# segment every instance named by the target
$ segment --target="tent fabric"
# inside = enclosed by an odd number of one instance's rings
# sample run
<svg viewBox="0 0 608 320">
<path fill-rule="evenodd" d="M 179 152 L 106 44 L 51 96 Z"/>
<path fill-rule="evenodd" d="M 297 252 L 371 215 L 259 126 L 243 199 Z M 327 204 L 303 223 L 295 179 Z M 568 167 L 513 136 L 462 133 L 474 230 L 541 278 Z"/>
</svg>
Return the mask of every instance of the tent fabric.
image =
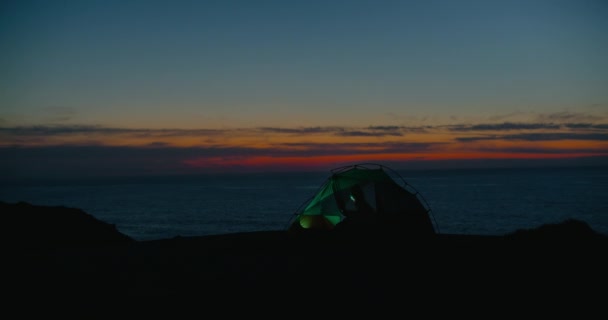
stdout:
<svg viewBox="0 0 608 320">
<path fill-rule="evenodd" d="M 341 228 L 346 225 L 357 225 L 363 228 L 370 228 L 380 225 L 384 228 L 399 228 L 411 233 L 435 233 L 428 206 L 418 192 L 393 171 L 383 166 L 375 164 L 362 164 L 333 169 L 331 175 L 322 185 L 313 197 L 297 210 L 289 225 L 289 230 L 331 230 Z M 366 213 L 362 216 L 357 213 L 364 204 Z M 400 183 L 388 173 L 399 177 Z"/>
</svg>

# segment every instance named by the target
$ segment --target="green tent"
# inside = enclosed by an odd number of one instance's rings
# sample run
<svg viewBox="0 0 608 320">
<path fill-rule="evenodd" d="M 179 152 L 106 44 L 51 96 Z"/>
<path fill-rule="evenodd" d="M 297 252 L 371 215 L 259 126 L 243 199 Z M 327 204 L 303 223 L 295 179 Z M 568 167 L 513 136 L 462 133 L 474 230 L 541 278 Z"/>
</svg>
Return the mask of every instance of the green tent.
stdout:
<svg viewBox="0 0 608 320">
<path fill-rule="evenodd" d="M 384 166 L 376 164 L 360 164 L 332 169 L 331 174 L 312 198 L 303 204 L 295 213 L 289 223 L 288 229 L 292 231 L 307 230 L 331 230 L 343 226 L 347 222 L 356 221 L 350 213 L 360 211 L 360 204 L 365 202 L 367 218 L 357 224 L 366 228 L 380 226 L 384 228 L 397 228 L 411 233 L 424 234 L 435 233 L 435 227 L 431 219 L 430 210 L 424 199 L 412 186 L 408 184 L 394 171 Z"/>
</svg>

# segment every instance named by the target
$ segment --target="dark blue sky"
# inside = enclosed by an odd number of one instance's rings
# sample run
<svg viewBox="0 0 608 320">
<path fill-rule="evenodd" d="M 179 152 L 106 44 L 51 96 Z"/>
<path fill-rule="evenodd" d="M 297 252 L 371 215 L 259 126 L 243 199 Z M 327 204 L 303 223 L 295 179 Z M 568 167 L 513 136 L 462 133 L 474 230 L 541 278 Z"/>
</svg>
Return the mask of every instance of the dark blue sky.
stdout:
<svg viewBox="0 0 608 320">
<path fill-rule="evenodd" d="M 3 71 L 0 118 L 11 124 L 45 123 L 47 113 L 70 111 L 72 123 L 148 127 L 192 127 L 225 125 L 234 126 L 274 125 L 293 122 L 290 117 L 299 116 L 304 124 L 362 124 L 369 120 L 390 122 L 390 115 L 472 117 L 480 114 L 493 115 L 521 111 L 554 112 L 606 102 L 608 77 L 607 5 L 605 1 L 539 1 L 5 1 L 1 7 L 0 38 L 5 57 L 0 64 Z"/>
<path fill-rule="evenodd" d="M 126 172 L 138 167 L 148 172 L 213 167 L 223 165 L 272 167 L 339 164 L 351 161 L 463 161 L 475 159 L 557 159 L 608 155 L 608 1 L 598 0 L 459 1 L 227 1 L 38 1 L 22 0 L 0 2 L 0 153 L 11 156 L 4 162 L 8 172 L 50 171 L 56 168 Z M 153 157 L 152 148 L 164 157 Z M 105 154 L 112 151 L 107 157 L 83 156 Z"/>
</svg>

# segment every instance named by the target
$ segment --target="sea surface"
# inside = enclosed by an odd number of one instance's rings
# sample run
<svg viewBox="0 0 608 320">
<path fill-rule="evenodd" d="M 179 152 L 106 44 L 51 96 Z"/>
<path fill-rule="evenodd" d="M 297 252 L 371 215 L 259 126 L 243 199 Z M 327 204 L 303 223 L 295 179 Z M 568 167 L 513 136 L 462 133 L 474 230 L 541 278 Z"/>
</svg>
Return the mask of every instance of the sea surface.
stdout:
<svg viewBox="0 0 608 320">
<path fill-rule="evenodd" d="M 178 236 L 198 236 L 242 232 L 278 230 L 285 229 L 296 211 L 311 198 L 332 173 L 328 172 L 265 173 L 201 175 L 160 177 L 75 179 L 59 181 L 35 180 L 4 182 L 0 183 L 0 201 L 12 203 L 22 201 L 37 205 L 65 206 L 79 208 L 98 219 L 115 225 L 119 231 L 139 241 L 172 238 Z M 448 234 L 468 234 L 501 235 L 521 229 L 535 228 L 547 223 L 558 223 L 570 218 L 586 222 L 597 231 L 608 235 L 608 167 L 583 167 L 576 168 L 463 169 L 416 171 L 399 171 L 400 176 L 423 196 L 431 210 L 437 232 Z"/>
</svg>

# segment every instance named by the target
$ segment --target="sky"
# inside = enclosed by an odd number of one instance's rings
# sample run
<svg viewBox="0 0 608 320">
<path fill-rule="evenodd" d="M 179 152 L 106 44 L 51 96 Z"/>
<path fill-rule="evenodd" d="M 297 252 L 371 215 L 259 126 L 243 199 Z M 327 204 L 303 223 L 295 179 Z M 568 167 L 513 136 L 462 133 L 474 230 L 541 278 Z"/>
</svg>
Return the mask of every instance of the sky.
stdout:
<svg viewBox="0 0 608 320">
<path fill-rule="evenodd" d="M 0 4 L 0 173 L 8 177 L 86 175 L 167 174 L 210 172 L 329 169 L 353 163 L 376 162 L 407 168 L 436 168 L 519 165 L 608 164 L 608 2 L 602 0 L 472 1 L 153 1 L 56 1 L 4 0 Z"/>
</svg>

